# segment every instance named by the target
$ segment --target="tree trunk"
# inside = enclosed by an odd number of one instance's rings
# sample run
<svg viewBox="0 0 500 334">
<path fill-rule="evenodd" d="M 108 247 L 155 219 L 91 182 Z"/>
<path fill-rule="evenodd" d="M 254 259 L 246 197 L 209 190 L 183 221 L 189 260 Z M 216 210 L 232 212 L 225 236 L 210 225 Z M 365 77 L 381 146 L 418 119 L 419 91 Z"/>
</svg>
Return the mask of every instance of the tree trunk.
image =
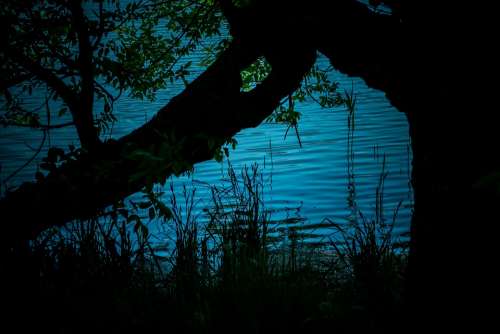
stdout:
<svg viewBox="0 0 500 334">
<path fill-rule="evenodd" d="M 492 205 L 498 202 L 499 194 L 482 187 L 474 187 L 475 199 L 470 198 L 471 185 L 484 176 L 500 170 L 498 154 L 482 155 L 476 150 L 465 153 L 464 139 L 476 148 L 491 141 L 495 123 L 487 121 L 481 134 L 464 138 L 463 119 L 457 112 L 473 106 L 471 120 L 478 120 L 488 115 L 485 101 L 479 106 L 470 98 L 469 81 L 482 79 L 474 70 L 494 70 L 476 57 L 466 58 L 463 44 L 472 40 L 465 35 L 485 31 L 461 28 L 463 16 L 470 8 L 427 1 L 407 1 L 401 9 L 401 17 L 375 15 L 364 6 L 354 1 L 337 1 L 329 7 L 322 1 L 311 0 L 307 5 L 294 2 L 272 6 L 261 1 L 244 22 L 259 22 L 258 26 L 238 27 L 238 37 L 213 65 L 166 106 L 147 124 L 115 142 L 104 143 L 101 152 L 67 164 L 41 182 L 25 184 L 0 201 L 2 215 L 9 217 L 8 228 L 13 234 L 29 237 L 50 226 L 61 225 L 72 219 L 89 216 L 118 200 L 141 189 L 146 182 L 160 182 L 191 167 L 194 163 L 213 158 L 214 149 L 243 128 L 256 126 L 270 114 L 283 98 L 297 88 L 303 76 L 313 64 L 315 48 L 325 53 L 336 68 L 350 75 L 362 77 L 370 86 L 384 90 L 391 102 L 408 116 L 414 157 L 412 180 L 415 192 L 415 214 L 413 218 L 408 297 L 412 306 L 409 321 L 416 327 L 422 330 L 435 325 L 434 320 L 444 328 L 466 316 L 470 309 L 462 298 L 470 294 L 470 279 L 476 271 L 473 263 L 481 263 L 477 247 L 482 243 L 469 238 L 484 238 L 483 228 L 471 227 L 463 221 L 465 211 L 478 212 L 482 220 L 488 220 Z M 262 85 L 248 93 L 241 93 L 239 72 L 264 54 L 273 67 L 272 72 Z M 464 155 L 475 164 L 466 175 L 460 167 Z M 486 243 L 485 250 L 493 255 L 492 244 Z M 445 316 L 444 310 L 452 310 L 453 317 Z"/>
<path fill-rule="evenodd" d="M 99 152 L 84 154 L 76 161 L 68 162 L 36 183 L 26 183 L 0 201 L 1 212 L 7 217 L 7 228 L 12 234 L 30 239 L 47 227 L 61 225 L 73 219 L 91 217 L 106 207 L 127 196 L 141 190 L 149 182 L 162 182 L 172 174 L 178 174 L 191 168 L 194 163 L 211 159 L 216 149 L 241 129 L 258 125 L 277 107 L 282 99 L 299 87 L 302 78 L 314 63 L 315 53 L 314 49 L 299 50 L 285 59 L 278 57 L 279 62 L 263 83 L 248 93 L 240 92 L 240 71 L 250 65 L 260 55 L 237 40 L 222 55 L 212 66 L 166 106 L 148 123 L 117 141 L 111 141 L 102 145 Z"/>
</svg>

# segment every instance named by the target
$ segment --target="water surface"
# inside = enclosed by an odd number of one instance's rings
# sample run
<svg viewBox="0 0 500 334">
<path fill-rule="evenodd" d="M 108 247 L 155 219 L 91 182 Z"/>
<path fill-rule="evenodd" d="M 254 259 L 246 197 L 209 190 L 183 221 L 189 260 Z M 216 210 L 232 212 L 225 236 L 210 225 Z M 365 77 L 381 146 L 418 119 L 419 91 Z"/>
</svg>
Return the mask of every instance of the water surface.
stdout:
<svg viewBox="0 0 500 334">
<path fill-rule="evenodd" d="M 356 211 L 352 204 L 368 218 L 375 214 L 375 198 L 384 159 L 386 176 L 384 190 L 384 205 L 387 217 L 392 218 L 392 212 L 401 202 L 395 233 L 405 233 L 409 227 L 412 205 L 412 195 L 409 181 L 411 156 L 409 141 L 408 123 L 405 115 L 393 107 L 382 92 L 369 88 L 361 79 L 348 77 L 334 71 L 329 74 L 329 79 L 340 83 L 340 90 L 353 90 L 357 100 L 355 115 L 355 128 L 353 133 L 352 152 L 348 151 L 348 114 L 345 107 L 325 109 L 310 100 L 296 105 L 302 113 L 299 129 L 302 148 L 293 130 L 285 137 L 287 125 L 264 123 L 256 128 L 243 130 L 235 137 L 238 142 L 236 150 L 230 152 L 230 160 L 236 171 L 257 162 L 265 176 L 265 202 L 268 209 L 275 210 L 286 208 L 294 209 L 275 213 L 273 218 L 277 220 L 292 216 L 300 218 L 304 227 L 313 227 L 325 218 L 329 218 L 340 223 L 351 220 Z M 155 101 L 139 101 L 124 97 L 114 106 L 118 121 L 106 135 L 117 138 L 140 126 L 151 117 L 174 96 L 184 88 L 180 82 L 159 93 Z M 43 133 L 20 128 L 1 128 L 0 149 L 1 175 L 3 180 L 24 164 L 33 154 L 40 142 Z M 193 174 L 172 179 L 176 194 L 180 197 L 182 184 L 197 188 L 198 211 L 203 222 L 202 208 L 210 206 L 209 185 L 219 184 L 226 175 L 227 162 L 207 161 L 196 165 Z M 74 129 L 66 128 L 51 131 L 45 142 L 42 152 L 31 164 L 9 180 L 8 185 L 15 186 L 26 180 L 31 180 L 36 169 L 36 164 L 50 145 L 65 148 L 70 144 L 78 145 Z M 27 102 L 35 106 L 37 102 L 43 99 L 44 92 L 40 90 Z M 319 237 L 328 233 L 328 228 L 310 230 Z M 328 67 L 328 60 L 323 56 L 319 56 L 318 63 L 322 68 Z M 195 53 L 188 58 L 195 64 L 201 60 L 201 53 Z M 191 78 L 202 72 L 204 68 L 196 67 Z M 52 102 L 53 109 L 58 106 Z"/>
</svg>

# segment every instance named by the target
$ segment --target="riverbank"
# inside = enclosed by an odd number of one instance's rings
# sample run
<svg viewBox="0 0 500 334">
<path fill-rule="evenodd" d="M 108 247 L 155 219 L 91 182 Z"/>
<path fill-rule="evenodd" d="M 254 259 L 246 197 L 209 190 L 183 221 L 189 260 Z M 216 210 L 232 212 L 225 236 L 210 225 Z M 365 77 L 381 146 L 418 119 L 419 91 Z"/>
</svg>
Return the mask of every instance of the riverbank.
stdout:
<svg viewBox="0 0 500 334">
<path fill-rule="evenodd" d="M 393 330 L 401 318 L 407 252 L 391 233 L 395 222 L 384 218 L 383 201 L 379 202 L 374 216 L 369 218 L 360 212 L 350 225 L 341 225 L 325 220 L 332 232 L 328 242 L 312 245 L 293 225 L 279 233 L 270 223 L 263 199 L 263 179 L 256 165 L 237 174 L 233 169 L 229 169 L 229 185 L 212 188 L 212 206 L 206 213 L 210 218 L 208 224 L 200 224 L 193 212 L 195 193 L 186 189 L 183 198 L 172 197 L 167 205 L 157 199 L 162 196 L 151 191 L 144 192 L 147 200 L 128 208 L 118 205 L 104 218 L 73 224 L 65 230 L 49 230 L 31 244 L 26 254 L 6 266 L 13 300 L 19 306 L 23 319 L 31 319 L 17 324 L 55 333 L 81 333 L 85 332 L 134 333 L 155 330 L 189 333 L 235 332 L 242 333 L 305 333 L 327 327 L 341 333 L 364 330 Z M 149 218 L 161 219 L 171 228 L 169 236 L 151 235 L 134 208 L 148 212 Z M 153 240 L 172 240 L 161 250 Z"/>
</svg>

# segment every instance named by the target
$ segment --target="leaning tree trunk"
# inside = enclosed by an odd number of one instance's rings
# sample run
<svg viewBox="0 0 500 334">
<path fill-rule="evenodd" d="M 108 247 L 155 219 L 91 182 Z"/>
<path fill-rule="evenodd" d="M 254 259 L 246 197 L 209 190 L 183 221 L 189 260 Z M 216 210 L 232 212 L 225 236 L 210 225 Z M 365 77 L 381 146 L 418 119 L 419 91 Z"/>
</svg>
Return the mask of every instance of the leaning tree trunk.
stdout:
<svg viewBox="0 0 500 334">
<path fill-rule="evenodd" d="M 475 270 L 471 263 L 479 263 L 477 247 L 480 243 L 467 237 L 488 239 L 478 229 L 462 223 L 464 216 L 462 208 L 477 212 L 481 223 L 487 223 L 492 205 L 498 203 L 498 192 L 481 185 L 481 177 L 500 170 L 498 154 L 481 155 L 479 149 L 464 153 L 463 117 L 458 112 L 470 107 L 471 127 L 489 115 L 485 101 L 471 99 L 468 94 L 479 91 L 468 88 L 469 80 L 482 78 L 474 71 L 494 70 L 476 57 L 464 57 L 465 42 L 471 40 L 466 34 L 479 33 L 480 29 L 464 28 L 461 14 L 468 12 L 459 6 L 428 1 L 403 1 L 397 17 L 377 15 L 355 1 L 340 0 L 329 6 L 325 1 L 310 0 L 306 4 L 299 1 L 268 3 L 257 1 L 257 7 L 238 13 L 239 17 L 230 21 L 242 23 L 233 31 L 236 35 L 232 44 L 211 67 L 166 106 L 147 124 L 117 141 L 105 143 L 100 152 L 66 164 L 39 183 L 27 183 L 0 201 L 0 208 L 9 232 L 27 239 L 49 226 L 61 225 L 72 219 L 90 216 L 116 201 L 141 189 L 146 182 L 160 182 L 170 175 L 181 172 L 195 163 L 212 158 L 215 148 L 243 128 L 257 126 L 277 107 L 281 99 L 297 88 L 303 76 L 314 62 L 315 49 L 325 53 L 336 68 L 350 75 L 362 77 L 370 86 L 384 90 L 391 102 L 408 116 L 414 157 L 412 180 L 415 192 L 415 213 L 413 218 L 408 297 L 411 305 L 411 326 L 426 330 L 436 319 L 444 328 L 469 310 L 461 298 L 469 289 L 467 281 Z M 267 79 L 251 92 L 241 93 L 239 72 L 263 54 L 274 68 Z M 484 132 L 467 136 L 468 144 L 479 147 L 493 138 L 494 123 L 487 121 L 482 125 Z M 464 160 L 476 162 L 465 175 L 463 169 Z M 443 315 L 446 308 L 454 313 L 451 318 Z M 473 182 L 475 198 L 468 198 Z M 493 251 L 485 244 L 485 253 Z M 466 248 L 469 241 L 473 248 Z"/>
<path fill-rule="evenodd" d="M 195 163 L 212 159 L 216 150 L 226 141 L 242 129 L 257 126 L 279 106 L 281 100 L 298 88 L 304 76 L 314 64 L 317 53 L 310 43 L 294 44 L 295 38 L 306 39 L 305 31 L 300 31 L 301 24 L 296 20 L 282 24 L 278 27 L 269 13 L 264 19 L 262 29 L 251 36 L 236 36 L 231 44 L 210 67 L 181 93 L 175 97 L 146 124 L 118 140 L 105 143 L 91 154 L 83 155 L 77 160 L 68 162 L 38 182 L 24 184 L 1 200 L 0 205 L 1 211 L 9 219 L 4 224 L 10 238 L 32 238 L 48 227 L 62 225 L 74 219 L 92 217 L 108 206 L 129 195 L 141 190 L 145 184 L 163 181 L 172 174 L 176 175 L 191 168 Z M 265 80 L 250 92 L 241 92 L 240 72 L 261 56 L 265 56 L 273 68 Z"/>
</svg>

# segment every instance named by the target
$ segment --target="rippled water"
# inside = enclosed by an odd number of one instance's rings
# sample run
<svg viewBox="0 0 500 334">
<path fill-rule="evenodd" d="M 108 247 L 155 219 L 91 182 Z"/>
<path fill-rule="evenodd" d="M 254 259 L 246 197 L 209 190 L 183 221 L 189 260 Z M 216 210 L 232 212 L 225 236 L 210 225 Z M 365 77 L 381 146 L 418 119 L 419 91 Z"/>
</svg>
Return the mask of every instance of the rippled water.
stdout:
<svg viewBox="0 0 500 334">
<path fill-rule="evenodd" d="M 354 195 L 358 210 L 368 218 L 375 216 L 376 191 L 383 168 L 384 155 L 386 177 L 384 187 L 384 206 L 387 219 L 392 219 L 394 210 L 401 204 L 396 221 L 395 234 L 407 232 L 410 223 L 413 197 L 410 184 L 411 154 L 407 120 L 405 115 L 392 107 L 382 92 L 368 88 L 362 80 L 348 77 L 337 72 L 331 72 L 330 79 L 340 83 L 340 89 L 354 90 L 357 100 L 355 118 L 352 165 L 348 169 L 348 113 L 346 108 L 325 109 L 313 102 L 300 103 L 297 107 L 302 113 L 299 129 L 302 148 L 294 132 L 290 130 L 285 140 L 286 125 L 264 123 L 258 127 L 241 131 L 236 137 L 238 144 L 236 150 L 230 152 L 230 160 L 236 172 L 256 161 L 263 172 L 265 182 L 265 202 L 268 209 L 297 208 L 286 212 L 288 216 L 305 218 L 304 227 L 318 225 L 325 217 L 341 223 L 351 220 L 354 210 L 350 201 Z M 181 184 L 195 185 L 198 196 L 208 200 L 198 206 L 210 205 L 208 189 L 204 184 L 218 184 L 226 174 L 226 164 L 211 161 L 198 164 L 192 177 L 181 177 L 174 181 L 176 193 L 180 194 Z M 319 237 L 329 233 L 328 229 L 314 228 L 312 232 Z M 318 60 L 320 67 L 328 66 L 328 60 L 322 55 Z M 275 215 L 275 221 L 285 218 L 283 212 Z M 351 184 L 355 192 L 349 190 Z"/>
<path fill-rule="evenodd" d="M 329 79 L 340 82 L 340 89 L 353 90 L 357 99 L 352 160 L 349 174 L 347 142 L 348 134 L 347 112 L 345 108 L 323 109 L 313 102 L 300 103 L 296 106 L 302 113 L 299 129 L 302 148 L 292 130 L 285 139 L 286 125 L 264 123 L 256 128 L 243 130 L 236 137 L 238 144 L 236 150 L 230 152 L 230 160 L 236 171 L 255 162 L 259 164 L 264 175 L 265 185 L 265 202 L 268 209 L 294 208 L 288 211 L 274 214 L 275 219 L 284 219 L 286 215 L 300 218 L 305 227 L 313 227 L 327 217 L 341 223 L 349 220 L 354 214 L 350 199 L 355 198 L 359 210 L 368 218 L 375 214 L 375 196 L 384 158 L 386 172 L 384 204 L 388 218 L 392 218 L 392 211 L 402 202 L 397 218 L 396 233 L 404 233 L 409 227 L 412 205 L 412 193 L 409 181 L 411 164 L 408 125 L 405 115 L 392 107 L 382 92 L 368 88 L 362 80 L 331 71 Z M 27 161 L 40 143 L 42 133 L 19 128 L 2 128 L 0 139 L 0 149 L 1 175 L 3 180 Z M 141 125 L 184 87 L 179 83 L 167 91 L 159 94 L 156 102 L 140 101 L 124 98 L 115 107 L 118 122 L 113 126 L 112 137 L 119 137 Z M 202 208 L 210 205 L 208 185 L 219 184 L 226 175 L 226 162 L 207 161 L 196 165 L 193 175 L 172 179 L 176 193 L 180 196 L 182 184 L 197 188 L 198 210 L 203 221 Z M 66 148 L 68 144 L 77 144 L 77 138 L 73 129 L 52 130 L 44 146 L 45 151 L 50 145 Z M 14 186 L 25 180 L 31 180 L 42 153 L 33 163 L 9 180 L 8 184 Z M 328 67 L 328 60 L 321 55 L 318 60 L 320 67 Z M 312 231 L 320 236 L 329 232 L 324 228 Z M 194 54 L 191 59 L 195 64 L 200 58 L 201 54 Z M 41 92 L 33 97 L 33 104 L 43 96 Z M 203 68 L 197 68 L 193 76 L 201 72 Z"/>
</svg>

